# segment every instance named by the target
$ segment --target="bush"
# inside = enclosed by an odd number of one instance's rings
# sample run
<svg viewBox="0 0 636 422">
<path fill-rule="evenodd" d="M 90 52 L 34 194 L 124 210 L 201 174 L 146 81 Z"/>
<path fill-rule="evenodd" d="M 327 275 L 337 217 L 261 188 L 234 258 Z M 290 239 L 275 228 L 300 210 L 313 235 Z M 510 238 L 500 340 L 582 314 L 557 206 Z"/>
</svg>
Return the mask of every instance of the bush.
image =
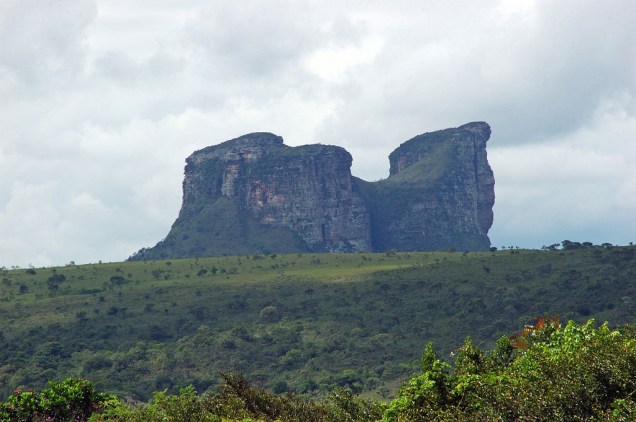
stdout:
<svg viewBox="0 0 636 422">
<path fill-rule="evenodd" d="M 0 420 L 8 422 L 37 421 L 86 421 L 94 413 L 101 410 L 107 405 L 117 401 L 114 397 L 98 392 L 90 381 L 68 378 L 60 383 L 50 382 L 48 388 L 40 392 L 26 391 L 16 391 L 5 402 L 0 404 Z"/>
<path fill-rule="evenodd" d="M 422 359 L 422 374 L 414 377 L 402 387 L 398 398 L 392 401 L 385 412 L 383 421 L 453 420 L 629 420 L 636 408 L 636 339 L 626 331 L 610 330 L 607 323 L 596 329 L 593 319 L 580 326 L 571 321 L 564 327 L 559 325 L 558 319 L 538 318 L 537 323 L 510 339 L 503 338 L 498 341 L 496 350 L 485 355 L 467 339 L 458 352 L 454 370 L 436 358 L 431 346 L 427 346 Z"/>
</svg>

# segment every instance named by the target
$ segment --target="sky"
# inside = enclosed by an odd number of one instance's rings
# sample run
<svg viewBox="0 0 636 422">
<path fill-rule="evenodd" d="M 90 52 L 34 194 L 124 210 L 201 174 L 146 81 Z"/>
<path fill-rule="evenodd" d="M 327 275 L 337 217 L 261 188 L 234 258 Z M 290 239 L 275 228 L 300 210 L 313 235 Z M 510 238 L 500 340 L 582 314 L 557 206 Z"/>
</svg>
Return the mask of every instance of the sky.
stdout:
<svg viewBox="0 0 636 422">
<path fill-rule="evenodd" d="M 259 130 L 281 135 L 289 146 L 318 143 L 344 146 L 353 156 L 352 174 L 370 181 L 388 177 L 388 154 L 403 142 L 419 134 L 483 120 L 493 128 L 487 154 L 496 179 L 495 221 L 489 233 L 493 246 L 537 248 L 566 240 L 625 245 L 636 240 L 636 5 L 633 0 L 456 0 L 337 1 L 321 0 L 212 0 L 1 0 L 0 5 L 0 266 L 43 266 L 118 261 L 164 238 L 179 213 L 184 160 L 195 150 Z"/>
</svg>

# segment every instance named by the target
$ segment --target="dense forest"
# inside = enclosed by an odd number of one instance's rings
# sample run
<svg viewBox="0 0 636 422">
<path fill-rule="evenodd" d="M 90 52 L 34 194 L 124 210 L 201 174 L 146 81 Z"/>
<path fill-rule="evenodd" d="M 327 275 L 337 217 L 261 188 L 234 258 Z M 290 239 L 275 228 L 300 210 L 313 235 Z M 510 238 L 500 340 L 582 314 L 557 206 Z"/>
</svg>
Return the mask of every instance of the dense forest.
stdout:
<svg viewBox="0 0 636 422">
<path fill-rule="evenodd" d="M 60 421 L 137 421 L 141 422 L 166 421 L 386 421 L 495 421 L 542 420 L 557 421 L 585 420 L 628 421 L 636 417 L 636 329 L 630 325 L 614 331 L 607 324 L 597 327 L 592 319 L 581 326 L 571 321 L 562 327 L 557 317 L 537 318 L 536 323 L 509 337 L 501 336 L 493 350 L 485 353 L 467 338 L 459 349 L 453 365 L 439 359 L 431 342 L 426 345 L 420 360 L 420 370 L 402 385 L 396 398 L 387 402 L 363 399 L 354 395 L 347 389 L 334 389 L 326 398 L 314 399 L 288 393 L 276 395 L 252 386 L 242 375 L 222 374 L 223 383 L 214 393 L 201 395 L 190 385 L 175 395 L 157 391 L 149 403 L 129 403 L 96 390 L 90 381 L 67 379 L 39 392 L 17 391 L 0 405 L 0 418 L 7 421 L 55 420 Z"/>
<path fill-rule="evenodd" d="M 592 318 L 613 323 L 609 330 L 632 322 L 636 309 L 636 246 L 593 245 L 568 241 L 539 250 L 508 248 L 486 252 L 382 253 L 259 255 L 80 265 L 71 263 L 61 268 L 2 268 L 0 290 L 0 400 L 8 400 L 16 389 L 46 390 L 49 381 L 60 382 L 65 379 L 89 380 L 94 388 L 126 400 L 149 402 L 157 391 L 176 400 L 187 387 L 207 398 L 221 393 L 235 374 L 244 374 L 249 389 L 275 398 L 290 395 L 322 401 L 343 390 L 357 403 L 386 403 L 396 398 L 404 381 L 420 369 L 421 350 L 431 341 L 441 362 L 454 365 L 467 335 L 479 350 L 495 349 L 500 335 L 516 332 L 540 315 L 559 313 L 561 320 L 582 324 Z"/>
</svg>

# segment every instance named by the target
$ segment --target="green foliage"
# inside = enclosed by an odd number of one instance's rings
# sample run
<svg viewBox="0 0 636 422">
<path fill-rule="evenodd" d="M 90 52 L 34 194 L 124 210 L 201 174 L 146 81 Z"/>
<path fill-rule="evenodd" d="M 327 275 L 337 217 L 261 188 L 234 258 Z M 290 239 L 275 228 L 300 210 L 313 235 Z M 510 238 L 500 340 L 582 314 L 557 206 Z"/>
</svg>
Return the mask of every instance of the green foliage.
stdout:
<svg viewBox="0 0 636 422">
<path fill-rule="evenodd" d="M 489 353 L 488 358 L 488 364 L 494 369 L 504 369 L 512 362 L 514 349 L 509 337 L 507 336 L 502 336 L 497 340 L 496 344 L 496 348 Z"/>
<path fill-rule="evenodd" d="M 147 404 L 128 405 L 120 401 L 115 403 L 111 406 L 106 408 L 104 412 L 98 415 L 94 415 L 91 421 L 152 422 L 177 421 L 191 421 L 202 422 L 209 421 L 213 422 L 220 421 L 220 419 L 208 412 L 204 400 L 199 398 L 194 387 L 190 386 L 180 390 L 178 395 L 169 395 L 165 391 L 155 392 L 151 401 Z"/>
<path fill-rule="evenodd" d="M 428 342 L 422 354 L 420 365 L 420 369 L 422 373 L 424 373 L 433 370 L 433 366 L 439 362 L 436 355 L 432 342 Z"/>
<path fill-rule="evenodd" d="M 519 335 L 527 341 L 517 343 L 524 346 L 511 353 L 510 344 L 500 339 L 496 350 L 486 356 L 467 339 L 459 350 L 452 375 L 441 370 L 442 364 L 437 360 L 422 367 L 427 371 L 414 377 L 402 387 L 398 397 L 389 404 L 384 414 L 384 421 L 471 420 L 630 420 L 636 407 L 636 339 L 623 332 L 609 329 L 607 323 L 596 328 L 593 319 L 580 326 L 571 320 L 564 328 L 553 320 L 542 320 Z M 424 352 L 430 362 L 430 350 L 428 345 Z"/>
<path fill-rule="evenodd" d="M 450 402 L 449 381 L 450 377 L 449 370 L 450 366 L 436 357 L 432 344 L 428 343 L 423 353 L 421 363 L 422 374 L 414 377 L 402 386 L 398 398 L 392 401 L 385 411 L 383 416 L 387 420 L 419 420 L 427 417 L 436 410 L 445 408 Z"/>
<path fill-rule="evenodd" d="M 117 401 L 114 397 L 98 392 L 90 381 L 69 378 L 59 383 L 50 382 L 48 388 L 39 392 L 29 391 L 15 391 L 4 403 L 0 403 L 0 420 L 9 422 L 48 421 L 85 421 L 95 412 Z"/>
<path fill-rule="evenodd" d="M 66 275 L 62 274 L 55 273 L 47 279 L 47 282 L 49 290 L 54 290 L 58 289 L 59 285 L 66 280 Z"/>
<path fill-rule="evenodd" d="M 467 337 L 463 345 L 458 350 L 455 364 L 454 373 L 456 376 L 471 375 L 477 375 L 486 371 L 487 363 L 484 354 L 478 347 L 474 346 L 470 337 Z"/>
<path fill-rule="evenodd" d="M 130 406 L 121 402 L 99 415 L 94 416 L 95 421 L 150 422 L 177 421 L 294 421 L 321 422 L 376 421 L 382 416 L 382 408 L 380 404 L 355 397 L 348 390 L 336 389 L 327 399 L 316 401 L 290 394 L 279 395 L 271 394 L 262 389 L 253 387 L 242 375 L 222 374 L 224 382 L 215 394 L 197 396 L 195 389 L 191 386 L 181 390 L 178 395 L 168 395 L 165 391 L 155 393 L 150 403 Z"/>
<path fill-rule="evenodd" d="M 459 348 L 453 366 L 439 359 L 431 343 L 424 348 L 420 364 L 422 371 L 403 384 L 397 397 L 389 403 L 360 398 L 349 389 L 338 387 L 322 398 L 313 398 L 288 392 L 273 394 L 260 387 L 256 387 L 241 374 L 221 374 L 222 384 L 211 393 L 199 395 L 192 384 L 171 395 L 167 390 L 155 392 L 149 403 L 129 402 L 98 392 L 89 381 L 69 378 L 59 383 L 49 383 L 49 387 L 41 392 L 17 391 L 0 405 L 0 420 L 9 422 L 26 421 L 156 422 L 173 421 L 260 421 L 357 422 L 384 421 L 487 421 L 539 420 L 552 421 L 588 420 L 633 421 L 636 414 L 636 330 L 633 325 L 611 330 L 606 323 L 597 327 L 592 319 L 581 325 L 571 321 L 563 327 L 556 318 L 538 318 L 536 325 L 528 326 L 512 337 L 500 337 L 494 350 L 484 354 L 468 337 Z M 356 378 L 357 371 L 345 370 L 341 375 L 350 381 Z"/>
<path fill-rule="evenodd" d="M 494 350 L 470 364 L 505 367 L 511 363 L 511 341 L 494 346 L 501 333 L 511 332 L 533 320 L 534 316 L 559 309 L 565 320 L 584 321 L 592 317 L 621 324 L 632 322 L 636 309 L 636 246 L 546 251 L 523 250 L 471 253 L 306 254 L 217 257 L 163 261 L 114 263 L 38 269 L 34 275 L 21 270 L 7 270 L 0 285 L 0 400 L 6 399 L 15 389 L 46 388 L 48 380 L 79 376 L 95 381 L 98 388 L 137 400 L 149 400 L 157 389 L 174 395 L 191 383 L 199 392 L 212 392 L 222 381 L 219 371 L 244 373 L 247 379 L 266 389 L 301 394 L 322 397 L 340 385 L 369 398 L 391 399 L 398 391 L 400 383 L 420 367 L 423 343 L 433 342 L 440 360 L 452 362 L 450 355 L 469 334 L 474 347 Z M 64 272 L 64 280 L 54 292 L 48 289 L 48 277 Z M 21 284 L 29 287 L 21 295 Z"/>
</svg>

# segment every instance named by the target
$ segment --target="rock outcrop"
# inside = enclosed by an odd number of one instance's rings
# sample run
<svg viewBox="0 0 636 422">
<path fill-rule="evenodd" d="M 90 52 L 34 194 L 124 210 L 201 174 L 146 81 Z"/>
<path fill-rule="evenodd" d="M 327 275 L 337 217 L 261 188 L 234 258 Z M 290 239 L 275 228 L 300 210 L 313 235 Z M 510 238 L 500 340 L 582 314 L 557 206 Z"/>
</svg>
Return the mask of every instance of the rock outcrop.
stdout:
<svg viewBox="0 0 636 422">
<path fill-rule="evenodd" d="M 405 142 L 390 154 L 390 178 L 367 186 L 367 202 L 371 204 L 373 249 L 381 251 L 393 248 L 399 250 L 477 250 L 489 248 L 490 244 L 487 234 L 493 222 L 494 188 L 494 175 L 487 161 L 486 144 L 491 132 L 489 126 L 483 122 L 474 122 L 455 128 L 423 134 Z"/>
<path fill-rule="evenodd" d="M 487 234 L 493 220 L 494 178 L 486 157 L 486 143 L 490 135 L 490 127 L 481 121 L 454 128 L 420 135 L 404 143 L 390 155 L 390 177 L 377 182 L 366 182 L 351 175 L 352 156 L 341 147 L 327 145 L 285 146 L 281 137 L 268 133 L 253 133 L 197 151 L 186 159 L 182 209 L 168 236 L 153 248 L 143 249 L 130 258 L 134 260 L 272 252 L 311 252 L 414 250 L 475 250 L 488 248 L 490 244 Z"/>
</svg>

